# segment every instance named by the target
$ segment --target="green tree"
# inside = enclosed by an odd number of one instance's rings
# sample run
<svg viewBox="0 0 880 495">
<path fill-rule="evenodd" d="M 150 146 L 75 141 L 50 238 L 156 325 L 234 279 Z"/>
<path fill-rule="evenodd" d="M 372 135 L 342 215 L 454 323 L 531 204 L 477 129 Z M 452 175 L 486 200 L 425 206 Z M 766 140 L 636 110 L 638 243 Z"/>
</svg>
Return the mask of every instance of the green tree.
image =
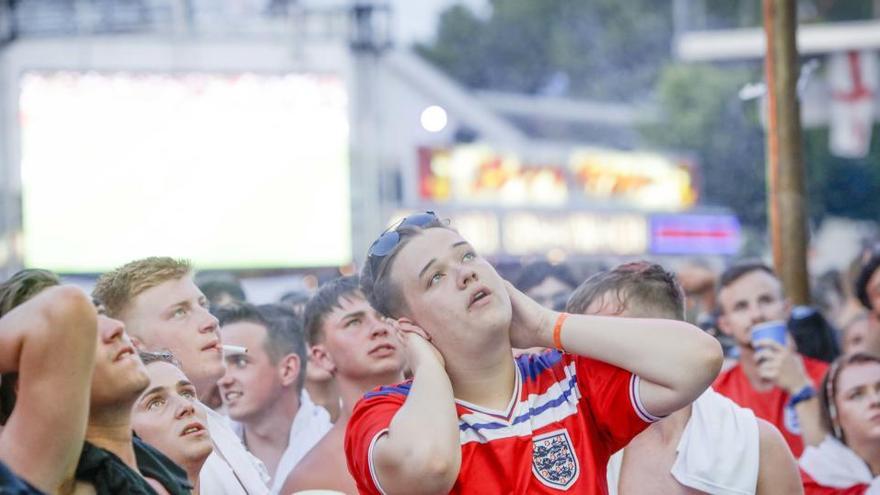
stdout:
<svg viewBox="0 0 880 495">
<path fill-rule="evenodd" d="M 662 122 L 642 128 L 642 134 L 648 143 L 661 148 L 689 150 L 695 153 L 701 166 L 703 197 L 707 202 L 731 207 L 745 224 L 761 229 L 766 226 L 766 163 L 764 144 L 764 132 L 757 117 L 757 106 L 754 102 L 744 103 L 737 98 L 738 89 L 747 82 L 761 80 L 761 68 L 725 68 L 707 65 L 670 65 L 664 70 L 658 83 L 658 99 L 662 115 Z M 832 156 L 828 144 L 828 127 L 803 131 L 803 144 L 809 214 L 812 220 L 818 224 L 826 214 L 858 219 L 875 220 L 880 211 L 880 140 L 875 138 L 869 155 L 859 161 Z M 874 136 L 880 135 L 880 126 L 875 126 Z"/>
<path fill-rule="evenodd" d="M 811 198 L 810 209 L 811 218 L 818 221 L 826 215 L 842 216 L 857 219 L 877 221 L 880 216 L 880 138 L 880 126 L 874 125 L 871 149 L 866 157 L 859 159 L 849 159 L 833 156 L 829 149 L 828 127 L 806 130 L 803 135 L 805 160 L 808 174 L 807 186 Z"/>
<path fill-rule="evenodd" d="M 646 146 L 693 154 L 701 165 L 702 203 L 731 207 L 745 224 L 762 230 L 766 225 L 766 183 L 764 137 L 755 102 L 741 102 L 736 94 L 744 84 L 764 79 L 760 60 L 740 65 L 685 65 L 672 62 L 670 51 L 672 41 L 671 0 L 491 0 L 492 14 L 484 20 L 463 6 L 452 7 L 442 15 L 434 43 L 416 47 L 422 55 L 468 87 L 540 94 L 554 77 L 563 73 L 569 82 L 567 96 L 621 101 L 652 100 L 661 108 L 662 121 L 640 130 Z M 827 129 L 804 131 L 804 151 L 811 218 L 817 221 L 828 214 L 876 220 L 880 207 L 880 139 L 875 137 L 871 153 L 865 160 L 846 160 L 829 155 Z M 802 15 L 806 21 L 849 20 L 871 17 L 874 0 L 800 0 Z M 733 3 L 704 0 L 701 13 L 714 25 L 760 25 L 760 0 Z"/>
<path fill-rule="evenodd" d="M 709 65 L 669 65 L 662 72 L 657 88 L 657 98 L 661 113 L 661 122 L 640 129 L 646 142 L 661 149 L 687 150 L 695 154 L 700 166 L 703 202 L 731 207 L 744 223 L 760 227 L 764 224 L 766 211 L 763 134 L 755 116 L 754 103 L 741 102 L 737 95 L 743 85 L 760 77 L 751 68 L 721 68 Z"/>
<path fill-rule="evenodd" d="M 417 51 L 468 87 L 522 92 L 531 94 L 539 93 L 556 74 L 564 74 L 570 82 L 567 94 L 578 97 L 618 100 L 649 96 L 659 70 L 669 61 L 672 29 L 670 0 L 493 0 L 491 17 L 483 20 L 464 6 L 453 6 L 441 16 L 435 42 L 417 47 Z"/>
</svg>

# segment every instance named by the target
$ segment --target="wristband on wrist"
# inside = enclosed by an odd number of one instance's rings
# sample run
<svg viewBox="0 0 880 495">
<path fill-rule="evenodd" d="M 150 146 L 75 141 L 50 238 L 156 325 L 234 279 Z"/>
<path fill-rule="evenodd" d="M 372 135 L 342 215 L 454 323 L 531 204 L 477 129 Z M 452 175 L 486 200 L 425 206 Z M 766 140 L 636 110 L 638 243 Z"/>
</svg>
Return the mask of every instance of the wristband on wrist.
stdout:
<svg viewBox="0 0 880 495">
<path fill-rule="evenodd" d="M 793 408 L 799 403 L 810 399 L 816 396 L 817 393 L 815 389 L 811 384 L 807 384 L 802 387 L 799 391 L 791 396 L 788 401 L 787 404 L 788 407 Z"/>
<path fill-rule="evenodd" d="M 568 313 L 562 312 L 558 317 L 555 323 L 553 331 L 553 343 L 555 348 L 561 351 L 564 351 L 561 341 L 561 332 L 563 324 L 565 320 L 569 315 Z"/>
</svg>

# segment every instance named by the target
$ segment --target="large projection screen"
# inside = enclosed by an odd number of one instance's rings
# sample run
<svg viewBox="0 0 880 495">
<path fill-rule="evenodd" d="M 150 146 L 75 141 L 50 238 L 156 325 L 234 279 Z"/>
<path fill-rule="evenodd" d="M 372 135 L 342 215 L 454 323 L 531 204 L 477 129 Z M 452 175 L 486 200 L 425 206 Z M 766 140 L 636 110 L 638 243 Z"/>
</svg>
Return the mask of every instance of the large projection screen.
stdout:
<svg viewBox="0 0 880 495">
<path fill-rule="evenodd" d="M 347 94 L 344 81 L 336 76 L 309 74 L 263 75 L 259 74 L 84 72 L 25 72 L 20 80 L 21 164 L 24 265 L 69 273 L 98 273 L 140 257 L 161 255 L 188 258 L 199 268 L 235 269 L 308 267 L 341 265 L 351 262 Z"/>
</svg>

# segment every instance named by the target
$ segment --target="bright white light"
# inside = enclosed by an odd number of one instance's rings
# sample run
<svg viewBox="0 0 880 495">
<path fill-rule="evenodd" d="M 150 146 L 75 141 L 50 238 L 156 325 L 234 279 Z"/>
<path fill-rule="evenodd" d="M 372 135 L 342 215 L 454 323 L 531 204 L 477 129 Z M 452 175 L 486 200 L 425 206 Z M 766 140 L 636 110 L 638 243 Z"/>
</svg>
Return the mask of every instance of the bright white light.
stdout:
<svg viewBox="0 0 880 495">
<path fill-rule="evenodd" d="M 288 74 L 133 73 L 29 72 L 21 80 L 22 197 L 25 264 L 67 273 L 98 273 L 138 258 L 159 255 L 187 258 L 200 268 L 274 268 L 345 265 L 351 261 L 347 97 L 344 81 L 331 75 Z M 278 217 L 283 211 L 284 226 L 279 228 Z"/>
<path fill-rule="evenodd" d="M 446 126 L 448 121 L 447 116 L 447 112 L 441 106 L 433 105 L 424 109 L 420 118 L 422 127 L 429 132 L 435 133 L 443 130 Z"/>
</svg>

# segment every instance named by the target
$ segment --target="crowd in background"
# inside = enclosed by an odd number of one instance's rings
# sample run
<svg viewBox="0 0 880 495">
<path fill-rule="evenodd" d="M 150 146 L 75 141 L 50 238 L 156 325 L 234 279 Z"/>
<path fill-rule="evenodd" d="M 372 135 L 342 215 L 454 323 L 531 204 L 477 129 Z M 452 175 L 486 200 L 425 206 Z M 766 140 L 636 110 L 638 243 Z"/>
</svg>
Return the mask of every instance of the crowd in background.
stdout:
<svg viewBox="0 0 880 495">
<path fill-rule="evenodd" d="M 373 466 L 372 442 L 363 469 L 357 435 L 369 416 L 361 399 L 390 389 L 409 402 L 414 371 L 412 337 L 400 338 L 410 321 L 388 321 L 400 294 L 382 292 L 350 275 L 324 281 L 314 292 L 292 291 L 273 304 L 252 305 L 235 276 L 223 273 L 195 274 L 188 262 L 169 258 L 149 258 L 130 262 L 100 276 L 91 296 L 64 284 L 56 274 L 38 269 L 22 270 L 0 285 L 0 488 L 1 493 L 119 493 L 286 494 L 312 490 L 347 493 L 378 491 L 392 475 Z M 723 364 L 711 388 L 659 418 L 642 411 L 646 423 L 608 456 L 606 485 L 610 493 L 636 492 L 656 479 L 707 493 L 880 493 L 880 249 L 865 248 L 845 272 L 829 272 L 813 278 L 815 306 L 791 306 L 774 271 L 760 262 L 737 260 L 721 271 L 695 259 L 677 266 L 674 274 L 655 263 L 636 262 L 584 272 L 576 267 L 537 261 L 510 275 L 515 313 L 518 291 L 555 313 L 688 321 L 716 338 L 723 350 Z M 564 345 L 513 350 L 521 369 L 545 369 Z M 755 325 L 784 320 L 788 336 L 780 341 L 752 339 Z M 462 474 L 475 458 L 460 459 Z M 461 477 L 454 492 L 468 493 Z M 544 480 L 567 473 L 551 470 Z M 376 297 L 387 298 L 378 309 Z"/>
</svg>

